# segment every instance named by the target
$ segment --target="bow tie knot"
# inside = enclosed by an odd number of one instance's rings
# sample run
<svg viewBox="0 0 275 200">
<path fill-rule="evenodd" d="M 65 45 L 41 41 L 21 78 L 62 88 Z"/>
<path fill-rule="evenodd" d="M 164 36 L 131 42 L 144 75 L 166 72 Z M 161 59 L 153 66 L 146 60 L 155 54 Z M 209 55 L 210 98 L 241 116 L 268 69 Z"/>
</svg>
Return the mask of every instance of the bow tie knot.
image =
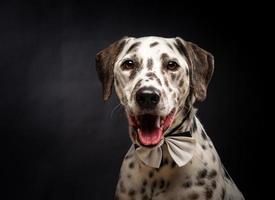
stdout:
<svg viewBox="0 0 275 200">
<path fill-rule="evenodd" d="M 163 154 L 163 145 L 165 144 L 171 157 L 179 167 L 181 167 L 185 165 L 191 160 L 193 156 L 193 152 L 196 144 L 196 140 L 191 135 L 190 131 L 185 131 L 187 132 L 180 132 L 168 134 L 164 137 L 158 145 L 153 148 L 149 148 L 137 145 L 134 146 L 136 154 L 143 163 L 151 167 L 155 168 L 159 168 L 162 160 Z"/>
</svg>

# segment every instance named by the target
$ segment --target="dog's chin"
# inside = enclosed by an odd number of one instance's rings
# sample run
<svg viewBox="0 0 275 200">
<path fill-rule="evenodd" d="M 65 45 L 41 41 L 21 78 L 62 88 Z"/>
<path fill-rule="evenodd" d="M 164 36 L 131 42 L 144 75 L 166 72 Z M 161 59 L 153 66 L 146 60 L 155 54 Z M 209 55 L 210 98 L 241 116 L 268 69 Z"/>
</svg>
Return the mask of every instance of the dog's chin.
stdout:
<svg viewBox="0 0 275 200">
<path fill-rule="evenodd" d="M 165 116 L 161 116 L 153 114 L 149 114 L 133 115 L 128 115 L 128 117 L 129 125 L 133 127 L 136 131 L 137 132 L 136 137 L 138 143 L 143 146 L 149 147 L 153 147 L 159 144 L 162 139 L 164 135 L 164 132 L 170 127 L 173 122 L 175 114 L 175 109 L 172 109 L 172 110 L 169 114 Z"/>
</svg>

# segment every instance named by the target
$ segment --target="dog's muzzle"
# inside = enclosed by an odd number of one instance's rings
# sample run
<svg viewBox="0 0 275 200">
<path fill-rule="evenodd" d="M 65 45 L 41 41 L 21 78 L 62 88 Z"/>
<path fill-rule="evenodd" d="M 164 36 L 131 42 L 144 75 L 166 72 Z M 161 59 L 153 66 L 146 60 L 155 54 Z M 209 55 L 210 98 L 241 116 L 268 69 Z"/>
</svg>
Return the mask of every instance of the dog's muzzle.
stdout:
<svg viewBox="0 0 275 200">
<path fill-rule="evenodd" d="M 153 87 L 141 87 L 135 94 L 135 102 L 138 109 L 135 113 L 128 113 L 128 117 L 129 125 L 133 127 L 136 131 L 137 135 L 137 141 L 140 145 L 150 147 L 156 146 L 160 143 L 164 136 L 164 132 L 169 128 L 173 121 L 175 114 L 175 109 L 172 109 L 168 114 L 164 116 L 159 113 L 160 102 L 161 94 L 159 90 Z"/>
</svg>

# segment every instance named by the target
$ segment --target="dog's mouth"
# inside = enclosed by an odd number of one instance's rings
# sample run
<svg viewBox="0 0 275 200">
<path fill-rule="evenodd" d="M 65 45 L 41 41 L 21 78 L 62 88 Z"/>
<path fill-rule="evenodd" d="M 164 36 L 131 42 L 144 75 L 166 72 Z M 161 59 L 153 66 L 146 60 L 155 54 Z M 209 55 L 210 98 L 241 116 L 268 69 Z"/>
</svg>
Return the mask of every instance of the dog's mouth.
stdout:
<svg viewBox="0 0 275 200">
<path fill-rule="evenodd" d="M 162 140 L 164 133 L 171 125 L 173 121 L 175 113 L 175 109 L 173 109 L 168 115 L 164 117 L 156 115 L 150 114 L 144 114 L 136 116 L 128 116 L 128 120 L 130 125 L 137 131 L 137 139 L 140 144 L 144 146 L 151 147 L 157 145 Z"/>
</svg>

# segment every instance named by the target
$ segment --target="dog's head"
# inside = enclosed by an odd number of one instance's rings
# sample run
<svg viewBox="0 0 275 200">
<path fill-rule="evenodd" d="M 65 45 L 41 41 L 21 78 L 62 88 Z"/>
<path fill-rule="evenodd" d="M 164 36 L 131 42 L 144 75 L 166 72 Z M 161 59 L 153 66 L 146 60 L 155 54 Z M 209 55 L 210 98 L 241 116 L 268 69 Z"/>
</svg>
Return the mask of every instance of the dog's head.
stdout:
<svg viewBox="0 0 275 200">
<path fill-rule="evenodd" d="M 214 67 L 214 63 L 213 56 L 193 43 L 185 41 L 179 37 L 173 38 L 149 37 L 137 38 L 125 37 L 100 52 L 96 55 L 96 68 L 101 82 L 103 86 L 103 99 L 107 101 L 111 94 L 113 83 L 117 94 L 121 103 L 125 108 L 129 124 L 136 132 L 132 136 L 132 140 L 144 146 L 153 146 L 158 144 L 161 140 L 165 132 L 173 123 L 176 116 L 186 110 L 190 103 L 190 99 L 200 102 L 204 100 L 206 96 L 207 87 L 212 75 Z"/>
</svg>

